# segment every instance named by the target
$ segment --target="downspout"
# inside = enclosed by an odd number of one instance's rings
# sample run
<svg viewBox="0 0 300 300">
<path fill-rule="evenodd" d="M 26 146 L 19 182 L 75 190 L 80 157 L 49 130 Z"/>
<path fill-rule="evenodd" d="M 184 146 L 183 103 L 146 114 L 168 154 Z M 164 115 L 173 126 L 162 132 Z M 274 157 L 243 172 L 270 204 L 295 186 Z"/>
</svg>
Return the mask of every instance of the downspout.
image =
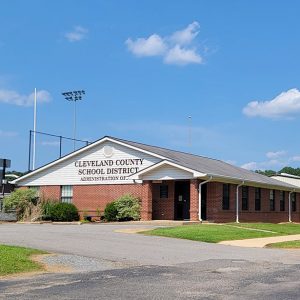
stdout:
<svg viewBox="0 0 300 300">
<path fill-rule="evenodd" d="M 289 192 L 289 206 L 288 210 L 289 216 L 289 222 L 292 222 L 291 215 L 291 196 L 293 192 L 294 194 L 295 190 L 295 188 L 293 191 Z"/>
<path fill-rule="evenodd" d="M 241 184 L 237 185 L 236 192 L 236 223 L 239 223 L 239 188 L 244 185 L 245 181 L 244 183 L 244 179 Z"/>
<path fill-rule="evenodd" d="M 211 177 L 207 180 L 199 183 L 198 194 L 198 201 L 199 199 L 198 203 L 199 207 L 198 205 L 198 213 L 199 221 L 202 222 L 202 221 L 201 212 L 202 214 L 201 208 L 202 200 L 201 202 L 202 198 L 202 190 L 201 192 L 202 185 L 203 185 L 211 181 L 213 177 L 214 176 L 209 176 Z"/>
</svg>

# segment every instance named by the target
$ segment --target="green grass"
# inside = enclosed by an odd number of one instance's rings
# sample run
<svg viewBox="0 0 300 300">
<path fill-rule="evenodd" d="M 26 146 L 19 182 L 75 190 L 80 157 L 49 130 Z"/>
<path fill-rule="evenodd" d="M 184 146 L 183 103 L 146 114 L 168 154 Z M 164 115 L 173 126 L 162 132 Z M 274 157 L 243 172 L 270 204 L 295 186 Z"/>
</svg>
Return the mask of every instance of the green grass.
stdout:
<svg viewBox="0 0 300 300">
<path fill-rule="evenodd" d="M 298 241 L 292 241 L 284 242 L 269 244 L 266 246 L 269 248 L 281 248 L 296 249 L 300 249 L 300 240 L 296 240 Z"/>
<path fill-rule="evenodd" d="M 174 227 L 162 228 L 158 228 L 150 231 L 142 232 L 142 234 L 151 235 L 161 236 L 184 239 L 214 243 L 227 240 L 234 240 L 255 238 L 276 236 L 300 233 L 300 224 L 273 224 L 251 223 L 237 224 L 217 225 L 208 225 L 204 224 L 194 225 L 186 225 Z M 274 231 L 274 233 L 258 231 L 260 229 L 265 230 Z M 254 228 L 258 230 L 249 230 L 241 227 Z M 235 227 L 237 225 L 242 228 Z"/>
<path fill-rule="evenodd" d="M 0 276 L 12 274 L 16 273 L 36 271 L 43 269 L 41 265 L 31 260 L 29 256 L 36 254 L 45 254 L 46 252 L 38 250 L 27 248 L 12 246 L 0 245 Z"/>
<path fill-rule="evenodd" d="M 300 224 L 290 223 L 279 224 L 267 223 L 240 223 L 238 224 L 234 223 L 230 223 L 230 225 L 242 227 L 253 228 L 253 229 L 266 230 L 275 232 L 280 233 L 280 235 L 300 234 Z"/>
</svg>

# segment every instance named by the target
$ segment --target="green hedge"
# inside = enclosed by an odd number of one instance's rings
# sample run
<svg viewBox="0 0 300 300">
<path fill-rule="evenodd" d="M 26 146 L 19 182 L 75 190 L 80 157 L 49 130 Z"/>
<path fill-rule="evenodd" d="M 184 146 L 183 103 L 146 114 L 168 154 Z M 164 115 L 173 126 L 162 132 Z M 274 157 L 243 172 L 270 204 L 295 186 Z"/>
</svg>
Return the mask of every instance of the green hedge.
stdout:
<svg viewBox="0 0 300 300">
<path fill-rule="evenodd" d="M 43 217 L 42 215 L 43 220 L 59 221 L 63 222 L 64 221 L 77 221 L 79 220 L 79 216 L 78 211 L 75 205 L 70 203 L 65 203 L 49 201 L 43 204 Z"/>
<path fill-rule="evenodd" d="M 104 212 L 104 216 L 105 220 L 110 221 L 120 221 L 139 220 L 140 218 L 140 199 L 129 194 L 126 194 L 112 202 L 107 204 Z"/>
<path fill-rule="evenodd" d="M 104 219 L 109 222 L 116 221 L 117 221 L 117 216 L 118 212 L 116 207 L 115 202 L 111 202 L 106 205 L 104 212 Z"/>
</svg>

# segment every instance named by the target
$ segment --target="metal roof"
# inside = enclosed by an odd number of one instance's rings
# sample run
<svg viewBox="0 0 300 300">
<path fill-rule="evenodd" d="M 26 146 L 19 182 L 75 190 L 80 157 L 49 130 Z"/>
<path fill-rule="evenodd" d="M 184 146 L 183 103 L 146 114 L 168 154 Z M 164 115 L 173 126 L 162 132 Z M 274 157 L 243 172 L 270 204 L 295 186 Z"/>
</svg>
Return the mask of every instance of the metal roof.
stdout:
<svg viewBox="0 0 300 300">
<path fill-rule="evenodd" d="M 164 157 L 180 165 L 194 170 L 203 173 L 213 176 L 218 177 L 225 177 L 229 179 L 237 180 L 267 185 L 272 186 L 284 187 L 290 189 L 297 188 L 296 186 L 286 183 L 280 181 L 261 174 L 256 173 L 230 164 L 223 161 L 202 156 L 187 153 L 149 145 L 116 138 L 114 136 L 109 138 L 119 141 L 137 148 L 151 152 Z"/>
<path fill-rule="evenodd" d="M 262 185 L 266 185 L 270 188 L 274 188 L 291 190 L 296 189 L 299 191 L 299 187 L 247 170 L 227 163 L 219 160 L 197 155 L 159 147 L 126 140 L 108 136 L 104 136 L 104 137 L 90 144 L 47 164 L 13 181 L 14 184 L 21 182 L 22 180 L 57 164 L 64 160 L 71 158 L 79 153 L 96 146 L 104 141 L 108 139 L 117 142 L 133 147 L 138 150 L 139 149 L 153 155 L 173 162 L 179 165 L 207 175 L 208 176 L 213 176 L 215 180 L 219 178 L 219 182 L 223 178 L 225 182 L 230 180 L 236 182 L 245 181 L 245 184 L 257 186 Z"/>
</svg>

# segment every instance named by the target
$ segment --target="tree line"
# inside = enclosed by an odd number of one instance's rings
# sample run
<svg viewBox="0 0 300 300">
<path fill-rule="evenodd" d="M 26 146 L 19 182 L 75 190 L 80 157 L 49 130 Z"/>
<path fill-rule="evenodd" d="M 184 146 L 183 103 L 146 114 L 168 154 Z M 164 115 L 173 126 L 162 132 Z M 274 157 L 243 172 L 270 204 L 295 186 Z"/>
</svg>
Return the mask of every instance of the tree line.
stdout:
<svg viewBox="0 0 300 300">
<path fill-rule="evenodd" d="M 267 176 L 271 176 L 282 173 L 286 173 L 291 175 L 300 176 L 300 168 L 287 167 L 287 166 L 278 171 L 277 172 L 273 170 L 255 170 L 256 173 L 262 174 Z"/>
</svg>

